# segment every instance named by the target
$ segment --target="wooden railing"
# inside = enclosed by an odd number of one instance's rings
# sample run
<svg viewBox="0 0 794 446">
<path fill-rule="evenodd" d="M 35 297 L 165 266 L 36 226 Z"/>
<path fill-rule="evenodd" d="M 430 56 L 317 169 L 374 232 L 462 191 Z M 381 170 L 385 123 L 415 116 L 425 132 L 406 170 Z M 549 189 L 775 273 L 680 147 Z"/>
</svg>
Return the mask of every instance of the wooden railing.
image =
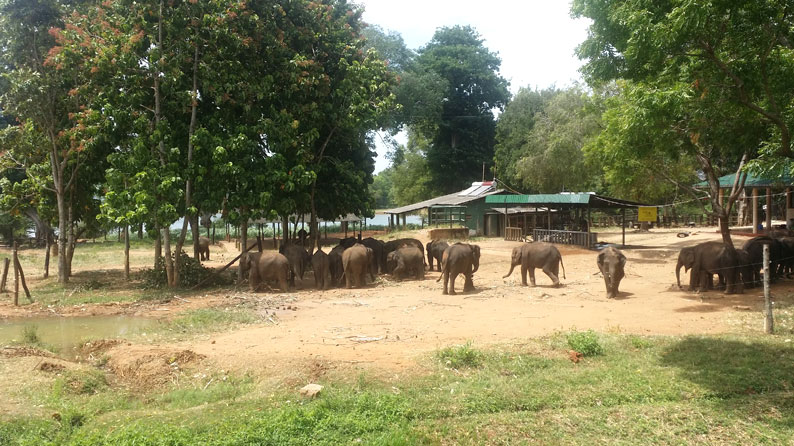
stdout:
<svg viewBox="0 0 794 446">
<path fill-rule="evenodd" d="M 506 227 L 505 236 L 505 241 L 523 241 L 524 239 L 523 232 L 522 228 L 518 227 Z"/>
<path fill-rule="evenodd" d="M 588 248 L 594 246 L 597 242 L 597 234 L 590 232 L 567 231 L 557 230 L 533 229 L 533 239 L 536 241 L 543 241 L 551 243 L 576 245 Z"/>
</svg>

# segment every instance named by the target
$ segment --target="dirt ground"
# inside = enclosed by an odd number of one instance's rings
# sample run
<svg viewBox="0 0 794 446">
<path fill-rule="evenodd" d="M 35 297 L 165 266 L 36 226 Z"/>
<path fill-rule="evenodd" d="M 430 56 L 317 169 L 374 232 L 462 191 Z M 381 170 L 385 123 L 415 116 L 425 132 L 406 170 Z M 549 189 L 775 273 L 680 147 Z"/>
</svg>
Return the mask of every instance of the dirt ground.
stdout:
<svg viewBox="0 0 794 446">
<path fill-rule="evenodd" d="M 193 352 L 217 368 L 261 375 L 273 370 L 293 367 L 301 369 L 351 366 L 397 372 L 413 367 L 420 358 L 441 347 L 471 341 L 479 347 L 496 344 L 520 343 L 522 339 L 574 328 L 647 335 L 711 334 L 736 331 L 736 321 L 751 311 L 761 320 L 762 290 L 755 289 L 729 296 L 716 291 L 698 295 L 676 288 L 674 266 L 679 248 L 721 238 L 713 229 L 701 229 L 684 238 L 677 237 L 678 230 L 655 230 L 641 233 L 627 232 L 624 251 L 628 260 L 618 299 L 606 300 L 603 280 L 596 265 L 597 252 L 560 245 L 566 277 L 561 288 L 552 288 L 550 279 L 537 270 L 537 288 L 520 286 L 520 267 L 509 278 L 501 278 L 509 270 L 510 250 L 519 243 L 493 239 L 477 240 L 482 250 L 480 268 L 474 277 L 476 292 L 442 296 L 438 271 L 428 272 L 425 280 L 396 282 L 383 275 L 373 284 L 361 289 L 314 290 L 310 272 L 292 293 L 273 292 L 253 294 L 243 290 L 203 294 L 162 304 L 135 304 L 97 305 L 79 310 L 61 309 L 60 313 L 98 314 L 127 313 L 168 318 L 186 309 L 227 304 L 236 299 L 273 302 L 269 307 L 272 321 L 169 345 L 119 344 L 107 351 L 115 359 L 139 357 L 161 349 Z M 236 256 L 233 242 L 212 247 L 212 260 L 204 264 L 218 268 Z M 4 302 L 0 307 L 0 316 L 17 316 L 44 311 L 34 305 L 18 311 Z M 786 282 L 772 288 L 776 296 L 790 295 L 794 282 Z M 620 233 L 599 233 L 599 241 L 620 244 Z M 415 233 L 424 242 L 428 242 L 427 230 Z M 747 238 L 735 235 L 737 246 Z M 462 290 L 462 278 L 458 279 L 457 290 Z"/>
</svg>

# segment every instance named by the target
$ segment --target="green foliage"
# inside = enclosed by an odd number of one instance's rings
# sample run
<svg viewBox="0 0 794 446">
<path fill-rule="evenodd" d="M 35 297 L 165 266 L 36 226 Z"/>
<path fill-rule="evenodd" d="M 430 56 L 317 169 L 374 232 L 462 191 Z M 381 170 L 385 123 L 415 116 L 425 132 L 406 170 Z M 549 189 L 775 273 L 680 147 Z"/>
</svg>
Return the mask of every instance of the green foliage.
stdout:
<svg viewBox="0 0 794 446">
<path fill-rule="evenodd" d="M 482 352 L 472 347 L 471 342 L 465 344 L 447 347 L 439 351 L 437 355 L 439 360 L 446 366 L 454 369 L 467 368 L 476 368 L 482 365 L 485 358 Z"/>
<path fill-rule="evenodd" d="M 91 370 L 79 371 L 67 370 L 56 381 L 54 385 L 54 391 L 57 395 L 65 393 L 77 395 L 94 394 L 104 390 L 108 385 L 107 379 L 104 373 L 98 370 Z"/>
<path fill-rule="evenodd" d="M 181 272 L 179 286 L 183 288 L 194 286 L 206 279 L 214 271 L 210 268 L 203 267 L 200 261 L 182 251 L 178 258 L 179 268 Z M 155 268 L 146 269 L 140 272 L 145 288 L 160 288 L 168 284 L 164 262 L 160 261 Z M 213 280 L 205 285 L 227 285 L 233 281 L 231 277 L 218 274 L 214 276 Z"/>
<path fill-rule="evenodd" d="M 419 51 L 417 63 L 423 70 L 434 73 L 446 81 L 446 89 L 443 95 L 441 117 L 418 123 L 420 131 L 431 141 L 427 154 L 428 165 L 433 177 L 433 184 L 443 192 L 449 193 L 467 187 L 472 181 L 482 178 L 482 163 L 491 164 L 494 156 L 495 120 L 493 114 L 494 109 L 502 110 L 509 97 L 506 80 L 498 74 L 501 61 L 498 56 L 483 46 L 483 40 L 472 27 L 455 26 L 438 29 L 429 43 Z"/>
<path fill-rule="evenodd" d="M 259 319 L 252 310 L 243 308 L 208 308 L 202 309 L 191 310 L 165 323 L 163 329 L 172 332 L 184 334 L 190 334 L 217 331 L 242 324 L 256 323 Z"/>
<path fill-rule="evenodd" d="M 599 341 L 599 337 L 593 330 L 588 330 L 586 331 L 572 331 L 566 335 L 568 346 L 575 351 L 580 353 L 585 356 L 595 356 L 604 354 L 604 349 Z"/>
</svg>

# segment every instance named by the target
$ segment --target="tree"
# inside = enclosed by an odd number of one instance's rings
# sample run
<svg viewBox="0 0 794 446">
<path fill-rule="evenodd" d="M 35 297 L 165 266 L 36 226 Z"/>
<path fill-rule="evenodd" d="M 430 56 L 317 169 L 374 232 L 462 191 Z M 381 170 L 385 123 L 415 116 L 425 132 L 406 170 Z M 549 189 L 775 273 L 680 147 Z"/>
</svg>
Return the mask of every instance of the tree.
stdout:
<svg viewBox="0 0 794 446">
<path fill-rule="evenodd" d="M 438 29 L 430 42 L 420 50 L 417 64 L 425 71 L 435 73 L 446 81 L 447 89 L 443 95 L 441 117 L 437 120 L 423 120 L 418 124 L 432 144 L 428 148 L 427 158 L 434 182 L 445 193 L 463 188 L 481 176 L 483 163 L 491 164 L 494 154 L 495 123 L 494 110 L 502 110 L 509 97 L 506 80 L 497 74 L 502 60 L 483 46 L 483 40 L 473 28 L 456 26 Z"/>
<path fill-rule="evenodd" d="M 527 145 L 530 134 L 536 123 L 536 115 L 544 110 L 549 102 L 559 91 L 555 88 L 540 90 L 532 90 L 522 87 L 518 92 L 506 105 L 503 113 L 499 116 L 496 127 L 494 166 L 497 178 L 509 184 L 518 186 L 520 182 L 517 172 L 518 164 Z"/>
<path fill-rule="evenodd" d="M 760 167 L 774 165 L 780 160 L 788 162 L 792 156 L 791 128 L 794 121 L 794 66 L 791 62 L 791 53 L 794 48 L 794 10 L 789 3 L 772 0 L 747 0 L 724 2 L 711 2 L 646 0 L 637 2 L 574 0 L 571 13 L 577 17 L 587 17 L 593 20 L 588 39 L 578 47 L 579 56 L 587 60 L 583 70 L 589 81 L 596 82 L 618 78 L 649 82 L 661 77 L 690 84 L 699 92 L 719 97 L 758 116 L 770 128 L 769 137 L 764 140 Z"/>
<path fill-rule="evenodd" d="M 426 155 L 430 144 L 421 133 L 409 131 L 409 137 L 406 146 L 400 148 L 394 163 L 391 195 L 394 199 L 396 205 L 400 206 L 429 199 L 437 194 L 432 174 Z"/>
<path fill-rule="evenodd" d="M 91 225 L 98 210 L 98 185 L 108 147 L 99 142 L 85 138 L 85 122 L 94 111 L 85 106 L 90 99 L 83 96 L 79 87 L 85 80 L 79 72 L 66 69 L 53 61 L 55 42 L 53 29 L 62 26 L 64 16 L 72 10 L 71 4 L 51 0 L 5 0 L 0 6 L 0 37 L 6 44 L 0 46 L 0 62 L 7 82 L 1 104 L 5 115 L 13 116 L 18 120 L 21 131 L 35 133 L 46 143 L 25 153 L 15 153 L 14 158 L 25 162 L 24 167 L 30 180 L 36 183 L 37 189 L 51 192 L 55 197 L 58 223 L 59 261 L 59 282 L 66 283 L 71 275 L 71 263 L 76 241 L 80 234 L 78 222 Z M 17 145 L 11 151 L 23 148 Z"/>
</svg>

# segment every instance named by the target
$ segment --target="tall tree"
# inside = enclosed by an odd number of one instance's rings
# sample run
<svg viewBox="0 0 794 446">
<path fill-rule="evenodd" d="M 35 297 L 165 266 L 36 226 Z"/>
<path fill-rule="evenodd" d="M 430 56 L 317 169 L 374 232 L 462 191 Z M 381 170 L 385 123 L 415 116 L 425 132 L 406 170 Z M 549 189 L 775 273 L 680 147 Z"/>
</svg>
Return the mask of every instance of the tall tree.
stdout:
<svg viewBox="0 0 794 446">
<path fill-rule="evenodd" d="M 441 118 L 433 122 L 423 121 L 420 126 L 432 143 L 428 149 L 427 157 L 434 181 L 442 191 L 449 192 L 462 188 L 481 176 L 483 163 L 491 164 L 494 155 L 495 122 L 494 111 L 503 109 L 509 97 L 508 82 L 499 75 L 500 58 L 485 47 L 479 34 L 471 27 L 456 26 L 438 29 L 430 42 L 419 51 L 418 65 L 426 71 L 435 73 L 447 82 L 447 89 L 442 100 Z"/>
</svg>

